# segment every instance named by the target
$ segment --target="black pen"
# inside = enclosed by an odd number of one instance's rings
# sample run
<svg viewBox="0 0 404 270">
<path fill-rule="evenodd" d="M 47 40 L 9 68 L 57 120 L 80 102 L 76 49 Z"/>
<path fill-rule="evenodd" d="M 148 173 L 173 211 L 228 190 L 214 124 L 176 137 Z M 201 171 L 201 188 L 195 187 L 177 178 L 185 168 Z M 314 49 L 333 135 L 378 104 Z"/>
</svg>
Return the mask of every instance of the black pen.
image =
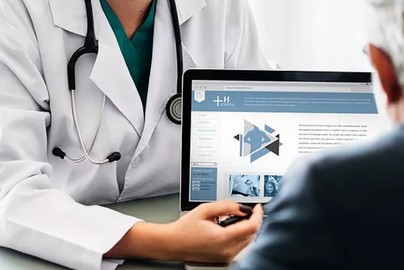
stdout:
<svg viewBox="0 0 404 270">
<path fill-rule="evenodd" d="M 251 216 L 251 214 L 249 214 L 245 216 L 233 216 L 224 220 L 219 222 L 219 225 L 223 227 L 226 227 L 234 224 L 243 220 L 249 219 Z"/>
</svg>

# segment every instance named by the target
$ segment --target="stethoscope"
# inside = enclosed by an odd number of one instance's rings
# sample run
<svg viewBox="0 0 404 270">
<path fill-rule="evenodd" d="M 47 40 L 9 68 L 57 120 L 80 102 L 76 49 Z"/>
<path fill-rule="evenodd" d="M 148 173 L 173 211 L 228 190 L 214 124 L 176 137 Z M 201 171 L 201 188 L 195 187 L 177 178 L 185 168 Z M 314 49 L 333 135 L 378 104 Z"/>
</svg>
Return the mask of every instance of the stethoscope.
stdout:
<svg viewBox="0 0 404 270">
<path fill-rule="evenodd" d="M 93 11 L 92 7 L 91 0 L 85 0 L 86 11 L 87 15 L 87 25 L 88 27 L 86 36 L 84 46 L 78 49 L 72 56 L 68 64 L 68 84 L 71 95 L 72 114 L 80 145 L 80 146 L 84 154 L 85 155 L 79 158 L 71 158 L 60 148 L 54 148 L 52 152 L 54 156 L 64 159 L 72 163 L 80 163 L 87 160 L 96 165 L 101 165 L 121 160 L 121 152 L 115 152 L 111 154 L 105 159 L 100 161 L 94 159 L 89 155 L 92 149 L 99 132 L 101 123 L 105 109 L 106 101 L 106 96 L 104 95 L 96 130 L 89 145 L 88 150 L 85 147 L 77 116 L 75 90 L 76 92 L 75 69 L 76 63 L 80 57 L 86 54 L 98 54 L 99 48 L 98 41 L 95 36 Z M 182 77 L 183 69 L 182 46 L 182 42 L 179 19 L 175 0 L 167 0 L 169 1 L 174 31 L 176 47 L 177 67 L 177 93 L 169 99 L 166 108 L 166 114 L 170 121 L 177 125 L 181 125 L 182 109 Z"/>
</svg>

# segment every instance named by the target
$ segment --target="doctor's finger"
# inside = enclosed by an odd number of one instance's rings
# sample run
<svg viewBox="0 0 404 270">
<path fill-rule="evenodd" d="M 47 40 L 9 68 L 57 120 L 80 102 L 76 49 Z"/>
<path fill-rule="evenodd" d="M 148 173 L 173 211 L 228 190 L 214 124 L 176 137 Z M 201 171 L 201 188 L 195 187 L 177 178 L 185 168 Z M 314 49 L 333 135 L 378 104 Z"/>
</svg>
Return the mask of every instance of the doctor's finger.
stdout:
<svg viewBox="0 0 404 270">
<path fill-rule="evenodd" d="M 232 201 L 219 201 L 221 202 L 209 203 L 200 206 L 200 212 L 199 212 L 202 217 L 206 219 L 215 217 L 220 216 L 226 216 L 235 215 L 244 216 L 253 210 L 249 207 L 245 206 Z"/>
<path fill-rule="evenodd" d="M 249 220 L 249 221 L 254 223 L 259 226 L 261 226 L 263 219 L 264 215 L 264 211 L 262 205 L 258 204 L 254 207 L 253 212 L 253 213 Z"/>
</svg>

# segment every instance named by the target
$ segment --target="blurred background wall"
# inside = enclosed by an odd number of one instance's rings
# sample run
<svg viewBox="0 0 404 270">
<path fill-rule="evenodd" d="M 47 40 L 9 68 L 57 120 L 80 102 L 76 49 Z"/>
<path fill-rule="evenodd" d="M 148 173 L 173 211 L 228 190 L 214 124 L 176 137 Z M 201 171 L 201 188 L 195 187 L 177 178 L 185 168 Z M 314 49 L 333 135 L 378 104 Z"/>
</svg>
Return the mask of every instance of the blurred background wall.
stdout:
<svg viewBox="0 0 404 270">
<path fill-rule="evenodd" d="M 252 9 L 255 16 L 259 31 L 261 48 L 267 58 L 277 62 L 285 69 L 300 70 L 338 70 L 361 71 L 370 71 L 371 67 L 363 49 L 366 44 L 366 39 L 362 32 L 363 16 L 361 16 L 362 1 L 352 0 L 249 0 Z"/>
</svg>

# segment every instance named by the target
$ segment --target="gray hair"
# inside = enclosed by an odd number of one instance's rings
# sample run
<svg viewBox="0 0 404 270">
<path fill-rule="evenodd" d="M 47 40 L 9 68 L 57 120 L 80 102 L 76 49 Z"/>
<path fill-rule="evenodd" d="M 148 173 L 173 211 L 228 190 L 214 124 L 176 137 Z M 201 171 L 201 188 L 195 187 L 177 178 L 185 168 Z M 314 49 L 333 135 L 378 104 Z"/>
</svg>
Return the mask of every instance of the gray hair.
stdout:
<svg viewBox="0 0 404 270">
<path fill-rule="evenodd" d="M 378 47 L 384 50 L 391 58 L 395 67 L 395 70 L 403 90 L 404 90 L 404 0 L 365 0 L 369 17 L 366 18 L 368 41 Z"/>
</svg>

